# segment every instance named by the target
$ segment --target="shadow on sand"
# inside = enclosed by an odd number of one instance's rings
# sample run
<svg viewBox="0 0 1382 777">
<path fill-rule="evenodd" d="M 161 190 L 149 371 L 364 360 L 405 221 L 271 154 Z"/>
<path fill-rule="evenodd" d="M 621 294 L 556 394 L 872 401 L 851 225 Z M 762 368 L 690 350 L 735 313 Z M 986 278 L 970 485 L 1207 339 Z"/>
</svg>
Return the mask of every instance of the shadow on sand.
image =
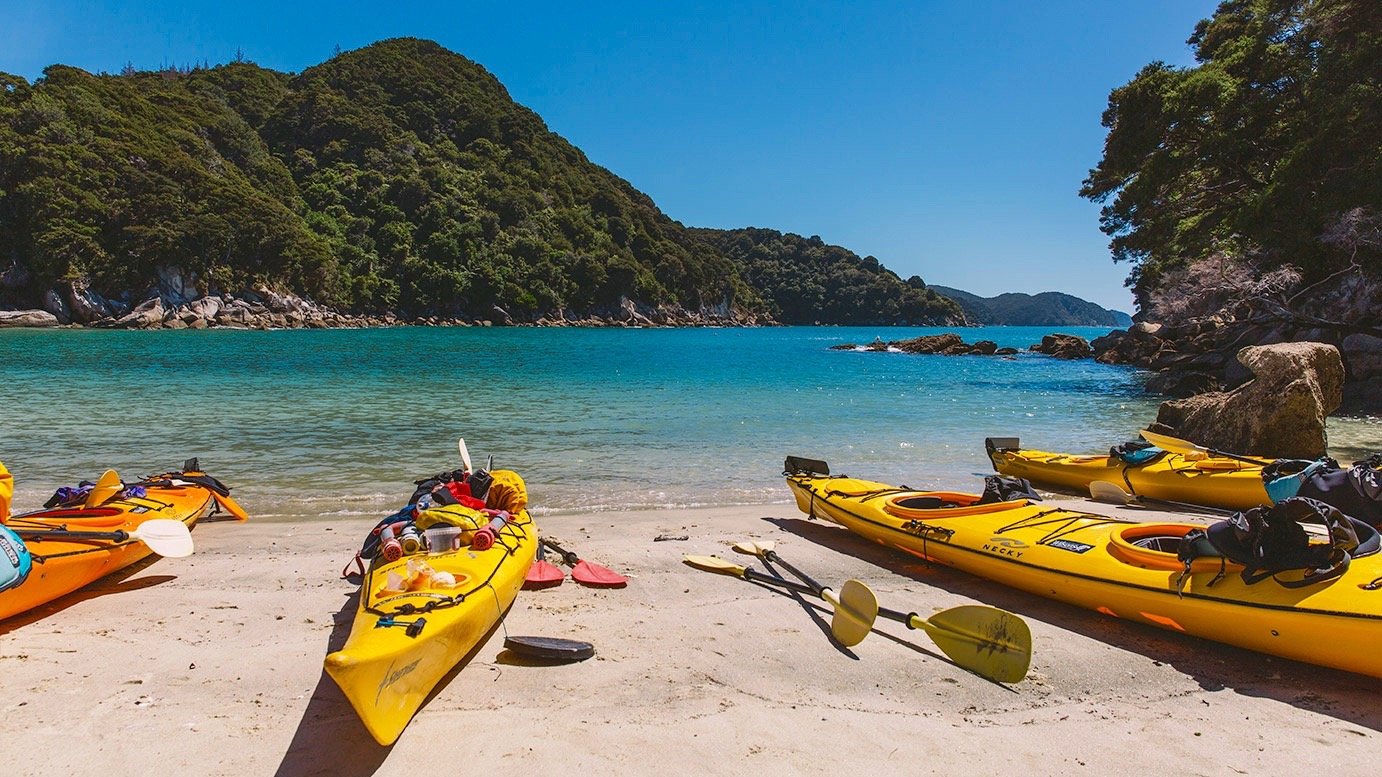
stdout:
<svg viewBox="0 0 1382 777">
<path fill-rule="evenodd" d="M 1229 688 L 1243 695 L 1269 699 L 1382 732 L 1382 708 L 1375 703 L 1382 683 L 1373 678 L 1254 652 L 1191 636 L 1174 634 L 1146 625 L 1117 619 L 1013 589 L 952 569 L 928 563 L 869 541 L 833 524 L 796 518 L 763 517 L 778 528 L 812 542 L 855 557 L 913 580 L 1073 632 L 1174 667 L 1211 692 Z"/>
<path fill-rule="evenodd" d="M 0 636 L 51 616 L 77 604 L 103 596 L 128 592 L 160 585 L 178 578 L 174 575 L 152 575 L 133 578 L 161 557 L 151 556 L 97 580 L 71 593 L 0 622 Z"/>
<path fill-rule="evenodd" d="M 274 777 L 367 777 L 376 773 L 391 752 L 393 746 L 382 746 L 376 743 L 359 719 L 349 701 L 323 669 L 294 735 Z M 341 649 L 348 637 L 358 608 L 359 588 L 355 588 L 347 597 L 341 609 L 333 615 L 333 627 L 323 655 Z M 502 616 L 485 636 L 438 682 L 419 709 L 425 709 L 472 660 L 503 622 Z M 352 576 L 351 580 L 358 582 L 358 577 Z"/>
</svg>

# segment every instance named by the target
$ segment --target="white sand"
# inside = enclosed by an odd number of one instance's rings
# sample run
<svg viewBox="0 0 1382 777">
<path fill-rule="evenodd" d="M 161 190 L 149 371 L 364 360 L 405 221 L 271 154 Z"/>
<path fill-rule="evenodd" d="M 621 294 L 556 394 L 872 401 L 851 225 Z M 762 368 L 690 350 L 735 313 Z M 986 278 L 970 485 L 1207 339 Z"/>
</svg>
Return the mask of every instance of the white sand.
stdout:
<svg viewBox="0 0 1382 777">
<path fill-rule="evenodd" d="M 343 640 L 353 612 L 352 585 L 337 576 L 373 520 L 217 523 L 197 527 L 195 557 L 157 562 L 0 625 L 0 668 L 6 724 L 0 747 L 15 764 L 6 773 L 33 775 L 206 775 L 717 774 L 1015 773 L 1048 774 L 1267 774 L 1326 769 L 1328 774 L 1373 774 L 1382 716 L 1379 681 L 1278 659 L 1118 621 L 922 563 L 862 541 L 833 525 L 809 521 L 787 504 L 698 510 L 568 515 L 539 519 L 542 532 L 633 578 L 627 590 L 592 590 L 568 581 L 556 589 L 522 593 L 507 620 L 507 632 L 590 640 L 597 658 L 568 666 L 526 666 L 503 651 L 501 630 L 429 701 L 393 748 L 377 747 L 321 667 L 324 655 Z M 683 566 L 683 553 L 734 555 L 728 545 L 749 538 L 775 540 L 782 555 L 826 582 L 859 577 L 875 588 L 883 605 L 922 613 L 975 601 L 1009 609 L 1027 619 L 1035 638 L 1033 670 L 1026 680 L 1007 688 L 970 675 L 941 659 L 925 635 L 888 621 L 852 650 L 834 646 L 821 613 L 772 590 Z M 653 541 L 663 535 L 688 535 L 687 541 Z"/>
</svg>

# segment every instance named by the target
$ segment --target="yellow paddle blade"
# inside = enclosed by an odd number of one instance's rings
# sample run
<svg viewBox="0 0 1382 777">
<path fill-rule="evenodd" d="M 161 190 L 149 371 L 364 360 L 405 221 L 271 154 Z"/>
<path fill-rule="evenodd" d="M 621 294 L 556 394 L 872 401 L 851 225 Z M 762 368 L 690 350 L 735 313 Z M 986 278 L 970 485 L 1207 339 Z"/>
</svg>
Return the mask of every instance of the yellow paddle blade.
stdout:
<svg viewBox="0 0 1382 777">
<path fill-rule="evenodd" d="M 685 555 L 683 559 L 684 563 L 695 568 L 707 571 L 739 577 L 743 577 L 746 567 L 736 565 L 714 556 Z"/>
<path fill-rule="evenodd" d="M 999 682 L 1018 682 L 1026 676 L 1031 660 L 1032 639 L 1028 625 L 1018 616 L 996 608 L 978 605 L 964 605 L 939 612 L 927 619 L 913 615 L 909 625 L 924 629 L 934 642 L 959 666 Z"/>
<path fill-rule="evenodd" d="M 1175 453 L 1185 454 L 1190 453 L 1209 453 L 1208 449 L 1190 442 L 1170 436 L 1144 430 L 1139 433 L 1143 439 L 1161 449 Z"/>
<path fill-rule="evenodd" d="M 113 497 L 123 489 L 123 484 L 117 472 L 113 469 L 107 471 L 101 476 L 88 494 L 84 504 L 85 508 L 94 508 L 104 503 Z"/>
<path fill-rule="evenodd" d="M 754 556 L 763 557 L 768 553 L 773 551 L 776 543 L 768 541 L 763 542 L 749 541 L 741 541 L 732 546 L 733 550 L 740 553 Z"/>
<path fill-rule="evenodd" d="M 225 510 L 237 520 L 242 521 L 248 520 L 249 515 L 238 503 L 228 495 L 222 495 L 213 491 L 213 496 L 221 508 Z"/>
<path fill-rule="evenodd" d="M 845 646 L 857 645 L 871 632 L 877 617 L 879 606 L 875 595 L 868 586 L 857 580 L 852 579 L 845 582 L 837 598 L 828 588 L 822 592 L 822 596 L 834 606 L 831 626 L 832 634 L 839 643 Z"/>
</svg>

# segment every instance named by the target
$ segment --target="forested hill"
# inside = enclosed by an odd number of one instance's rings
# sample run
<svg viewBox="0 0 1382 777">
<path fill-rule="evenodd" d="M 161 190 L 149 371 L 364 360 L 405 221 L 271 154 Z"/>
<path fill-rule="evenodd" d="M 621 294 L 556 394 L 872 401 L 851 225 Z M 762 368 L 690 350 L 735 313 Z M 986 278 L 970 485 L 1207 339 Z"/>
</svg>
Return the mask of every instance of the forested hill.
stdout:
<svg viewBox="0 0 1382 777">
<path fill-rule="evenodd" d="M 836 261 L 849 252 L 816 245 L 840 271 L 821 274 L 810 251 L 783 253 L 772 267 L 712 231 L 686 229 L 622 179 L 594 163 L 515 101 L 494 77 L 474 62 L 425 40 L 395 38 L 337 56 L 294 76 L 241 61 L 209 68 L 97 75 L 55 64 L 36 82 L 0 73 L 0 307 L 42 307 L 118 313 L 153 295 L 235 294 L 254 288 L 293 293 L 340 310 L 487 318 L 496 304 L 518 321 L 611 314 L 622 307 L 720 320 L 764 320 L 770 312 L 788 320 L 945 322 L 959 314 L 915 282 L 904 282 L 872 260 Z"/>
<path fill-rule="evenodd" d="M 905 280 L 880 265 L 876 257 L 862 257 L 842 247 L 827 244 L 817 236 L 807 237 L 765 229 L 748 228 L 732 230 L 694 229 L 690 231 L 720 249 L 736 263 L 747 282 L 765 298 L 770 314 L 785 324 L 833 323 L 863 325 L 885 325 L 962 324 L 966 322 L 959 305 L 929 289 L 918 275 Z"/>
<path fill-rule="evenodd" d="M 1132 323 L 1131 317 L 1124 312 L 1106 309 L 1096 304 L 1074 296 L 1057 292 L 1044 292 L 1034 295 L 1023 293 L 1006 293 L 993 297 L 982 297 L 965 291 L 932 284 L 931 289 L 944 296 L 954 300 L 962 307 L 970 324 L 1029 326 L 1052 325 L 1129 327 Z"/>
</svg>

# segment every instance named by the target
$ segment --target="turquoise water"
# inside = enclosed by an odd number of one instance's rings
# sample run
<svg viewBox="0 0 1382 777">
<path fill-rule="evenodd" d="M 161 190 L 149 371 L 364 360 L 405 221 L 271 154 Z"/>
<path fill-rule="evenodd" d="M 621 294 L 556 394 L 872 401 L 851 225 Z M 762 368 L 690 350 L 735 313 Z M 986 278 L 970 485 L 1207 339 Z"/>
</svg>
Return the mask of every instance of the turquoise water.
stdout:
<svg viewBox="0 0 1382 777">
<path fill-rule="evenodd" d="M 535 506 L 544 512 L 779 502 L 788 498 L 779 476 L 786 453 L 828 459 L 834 470 L 909 485 L 975 489 L 978 475 L 991 471 L 981 445 L 985 435 L 1020 435 L 1027 446 L 1095 452 L 1128 438 L 1155 417 L 1157 401 L 1143 396 L 1138 370 L 1024 354 L 1014 358 L 925 356 L 831 351 L 829 345 L 949 331 L 1023 348 L 1052 328 L 914 329 L 833 328 L 669 329 L 407 328 L 366 330 L 184 331 L 11 330 L 0 332 L 0 373 L 5 378 L 7 421 L 0 458 L 17 477 L 16 508 L 36 505 L 57 487 L 113 466 L 128 476 L 175 468 L 187 457 L 200 455 L 203 467 L 235 488 L 235 497 L 259 517 L 378 514 L 410 494 L 410 480 L 458 465 L 455 440 L 463 435 L 476 459 L 517 470 L 528 480 Z M 1095 338 L 1107 329 L 1063 327 L 1058 330 Z"/>
</svg>

